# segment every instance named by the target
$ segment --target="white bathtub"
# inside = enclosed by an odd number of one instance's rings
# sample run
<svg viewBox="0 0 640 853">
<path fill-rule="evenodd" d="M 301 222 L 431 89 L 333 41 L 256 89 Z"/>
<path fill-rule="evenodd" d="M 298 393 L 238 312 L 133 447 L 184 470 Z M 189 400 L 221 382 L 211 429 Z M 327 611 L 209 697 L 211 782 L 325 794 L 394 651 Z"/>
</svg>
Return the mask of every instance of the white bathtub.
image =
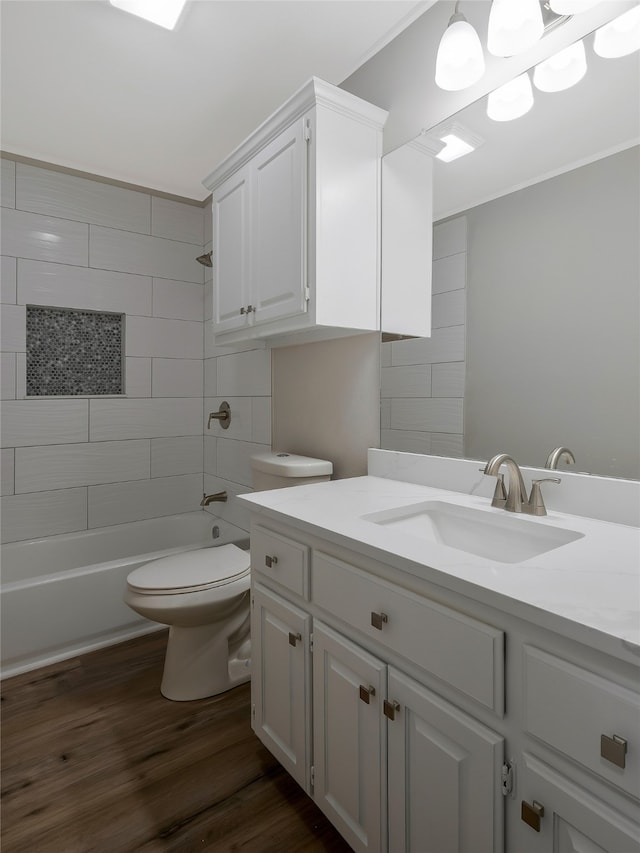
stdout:
<svg viewBox="0 0 640 853">
<path fill-rule="evenodd" d="M 127 575 L 135 568 L 148 561 L 182 551 L 234 542 L 248 544 L 248 533 L 205 512 L 193 512 L 172 516 L 3 545 L 0 592 L 2 641 L 1 646 L 2 678 L 6 677 L 140 635 L 163 627 L 139 617 L 123 603 Z"/>
</svg>

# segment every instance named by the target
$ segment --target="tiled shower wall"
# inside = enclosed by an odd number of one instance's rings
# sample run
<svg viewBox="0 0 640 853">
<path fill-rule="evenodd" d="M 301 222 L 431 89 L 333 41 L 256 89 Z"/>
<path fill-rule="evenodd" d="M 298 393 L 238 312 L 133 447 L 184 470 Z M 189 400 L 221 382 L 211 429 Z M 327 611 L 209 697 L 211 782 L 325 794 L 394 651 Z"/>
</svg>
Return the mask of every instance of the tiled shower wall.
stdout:
<svg viewBox="0 0 640 853">
<path fill-rule="evenodd" d="M 267 449 L 270 442 L 270 352 L 235 352 L 213 348 L 206 339 L 203 320 L 211 316 L 210 296 L 205 307 L 204 269 L 194 258 L 210 247 L 210 210 L 143 192 L 4 159 L 2 163 L 2 313 L 1 344 L 2 354 L 2 541 L 13 541 L 70 532 L 198 509 L 203 488 L 236 492 L 249 489 L 248 458 L 256 449 Z M 25 304 L 121 312 L 125 315 L 125 396 L 112 397 L 25 398 Z M 206 432 L 206 415 L 223 398 L 230 400 L 234 417 L 231 428 L 223 433 L 216 423 Z M 232 502 L 210 505 L 214 513 L 242 521 Z"/>
<path fill-rule="evenodd" d="M 466 218 L 462 216 L 435 226 L 433 232 L 432 307 L 432 336 L 428 338 L 382 343 L 381 372 L 381 445 L 382 449 L 456 457 L 463 456 L 465 356 L 466 264 L 467 243 Z"/>
</svg>

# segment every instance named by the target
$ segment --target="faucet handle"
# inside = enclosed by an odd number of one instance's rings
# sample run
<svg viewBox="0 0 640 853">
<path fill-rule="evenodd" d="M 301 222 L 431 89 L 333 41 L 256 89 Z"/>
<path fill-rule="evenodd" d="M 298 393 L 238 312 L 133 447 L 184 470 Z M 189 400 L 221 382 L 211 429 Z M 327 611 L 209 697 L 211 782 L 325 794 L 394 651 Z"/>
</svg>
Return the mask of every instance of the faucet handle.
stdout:
<svg viewBox="0 0 640 853">
<path fill-rule="evenodd" d="M 506 505 L 507 495 L 504 480 L 504 474 L 500 472 L 494 475 L 488 475 L 496 477 L 496 484 L 491 505 L 493 507 L 504 509 Z M 485 468 L 480 468 L 479 471 L 484 474 L 487 474 Z"/>
<path fill-rule="evenodd" d="M 558 484 L 562 483 L 560 478 L 541 478 L 543 479 L 532 480 L 532 484 L 530 496 L 526 508 L 526 513 L 538 516 L 543 516 L 547 514 L 541 490 L 541 483 L 548 482 L 552 482 Z"/>
</svg>

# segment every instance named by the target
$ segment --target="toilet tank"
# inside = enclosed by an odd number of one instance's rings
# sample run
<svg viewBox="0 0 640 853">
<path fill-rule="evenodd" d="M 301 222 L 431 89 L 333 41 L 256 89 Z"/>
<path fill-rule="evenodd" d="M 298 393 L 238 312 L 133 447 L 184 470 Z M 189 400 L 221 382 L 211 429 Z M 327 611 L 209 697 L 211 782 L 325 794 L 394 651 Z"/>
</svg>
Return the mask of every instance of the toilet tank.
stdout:
<svg viewBox="0 0 640 853">
<path fill-rule="evenodd" d="M 255 491 L 268 490 L 292 486 L 328 481 L 332 473 L 332 465 L 330 461 L 281 452 L 272 451 L 255 455 L 251 457 L 253 487 Z"/>
</svg>

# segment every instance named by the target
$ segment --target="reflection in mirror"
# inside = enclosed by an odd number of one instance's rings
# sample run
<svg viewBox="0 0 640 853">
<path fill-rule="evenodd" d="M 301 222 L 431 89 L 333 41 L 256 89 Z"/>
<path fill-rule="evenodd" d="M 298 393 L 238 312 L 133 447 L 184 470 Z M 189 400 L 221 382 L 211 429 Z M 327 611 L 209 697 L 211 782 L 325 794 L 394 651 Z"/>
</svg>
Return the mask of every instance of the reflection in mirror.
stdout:
<svg viewBox="0 0 640 853">
<path fill-rule="evenodd" d="M 593 35 L 587 39 L 588 71 L 579 84 L 563 92 L 535 92 L 535 104 L 529 113 L 513 122 L 493 122 L 487 118 L 485 98 L 460 112 L 453 120 L 482 142 L 475 152 L 448 163 L 434 162 L 434 246 L 431 338 L 382 343 L 381 444 L 382 448 L 481 459 L 506 451 L 524 465 L 542 467 L 554 448 L 568 446 L 577 462 L 568 469 L 566 454 L 557 469 L 640 479 L 640 320 L 639 207 L 640 66 L 638 53 L 618 59 L 602 59 L 592 52 Z M 427 133 L 437 139 L 441 127 Z"/>
</svg>

